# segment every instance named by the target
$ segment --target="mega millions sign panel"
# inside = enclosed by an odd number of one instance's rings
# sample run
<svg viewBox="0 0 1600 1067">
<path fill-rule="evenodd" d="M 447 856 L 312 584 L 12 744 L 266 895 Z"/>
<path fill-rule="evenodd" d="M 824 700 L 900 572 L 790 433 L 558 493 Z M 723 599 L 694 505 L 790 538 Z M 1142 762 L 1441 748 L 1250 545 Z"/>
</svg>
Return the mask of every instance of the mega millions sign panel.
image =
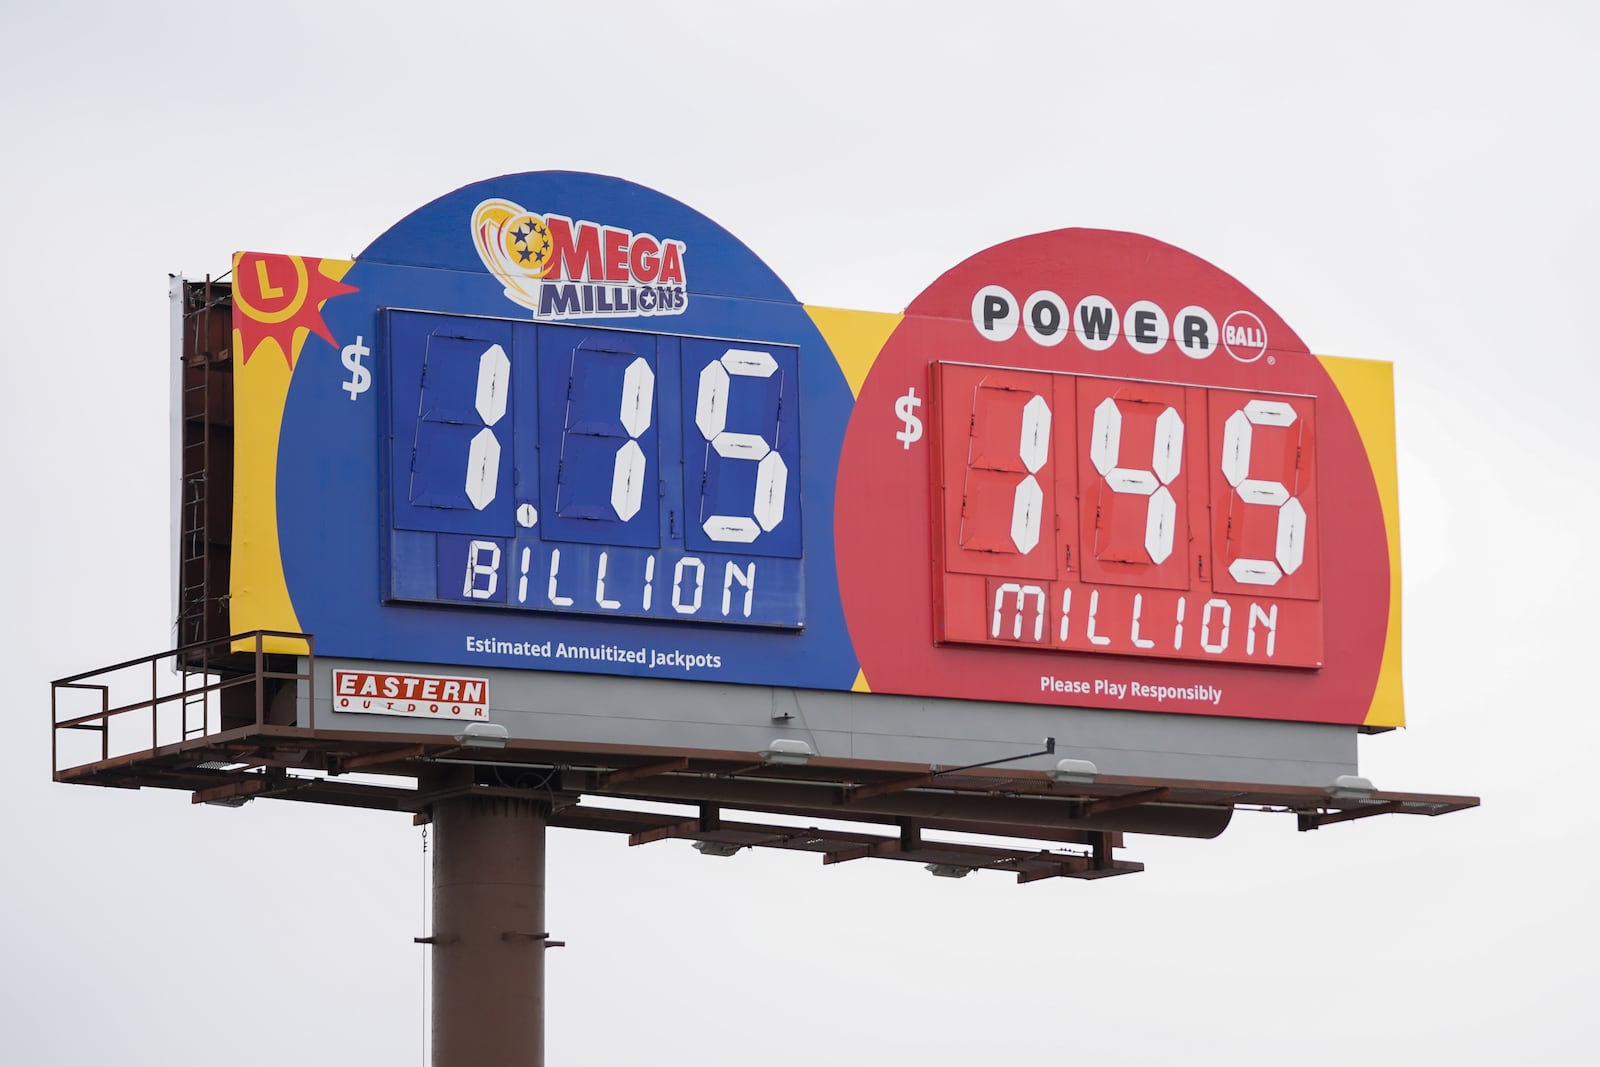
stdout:
<svg viewBox="0 0 1600 1067">
<path fill-rule="evenodd" d="M 1391 379 L 1388 365 L 1313 356 L 1283 320 L 1237 280 L 1191 254 L 1138 234 L 1071 228 L 1020 238 L 982 251 L 938 276 L 901 315 L 806 307 L 765 263 L 712 220 L 665 196 L 618 179 L 566 172 L 500 177 L 452 192 L 402 219 L 353 261 L 246 252 L 235 257 L 236 467 L 231 627 L 314 633 L 319 654 L 378 661 L 635 676 L 1053 705 L 1386 726 L 1400 724 L 1398 566 Z"/>
</svg>

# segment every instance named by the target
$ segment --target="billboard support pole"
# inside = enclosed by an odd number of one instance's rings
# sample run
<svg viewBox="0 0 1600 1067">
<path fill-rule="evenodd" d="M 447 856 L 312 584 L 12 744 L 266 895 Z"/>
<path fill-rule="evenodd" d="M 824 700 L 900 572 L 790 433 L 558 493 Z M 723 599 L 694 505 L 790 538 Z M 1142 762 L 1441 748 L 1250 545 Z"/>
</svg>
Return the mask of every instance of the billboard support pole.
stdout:
<svg viewBox="0 0 1600 1067">
<path fill-rule="evenodd" d="M 525 799 L 457 796 L 433 804 L 435 847 L 433 852 L 431 965 L 432 1064 L 436 1067 L 479 1067 L 483 1064 L 540 1067 L 544 1064 L 544 955 L 549 942 L 544 926 L 546 805 Z"/>
</svg>

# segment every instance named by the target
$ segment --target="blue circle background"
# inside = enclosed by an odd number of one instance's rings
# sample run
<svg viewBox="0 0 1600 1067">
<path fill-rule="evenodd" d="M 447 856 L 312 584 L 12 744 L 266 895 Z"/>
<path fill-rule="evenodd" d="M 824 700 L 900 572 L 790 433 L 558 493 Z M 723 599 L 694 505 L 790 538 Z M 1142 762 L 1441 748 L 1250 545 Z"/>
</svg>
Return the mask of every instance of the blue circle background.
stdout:
<svg viewBox="0 0 1600 1067">
<path fill-rule="evenodd" d="M 723 667 L 699 676 L 702 680 L 849 690 L 859 670 L 840 604 L 833 543 L 835 475 L 853 399 L 844 375 L 809 315 L 778 276 L 744 244 L 706 216 L 663 194 L 620 179 L 576 172 L 534 172 L 502 176 L 459 188 L 413 211 L 372 242 L 342 280 L 359 291 L 328 300 L 322 314 L 337 345 L 309 336 L 297 363 L 285 404 L 277 465 L 278 530 L 285 581 L 302 630 L 314 635 L 318 654 L 367 659 L 504 667 L 530 667 L 524 657 L 466 653 L 464 636 L 484 632 L 509 641 L 662 645 L 721 656 Z M 688 304 L 682 315 L 562 320 L 624 329 L 792 344 L 800 348 L 801 486 L 806 627 L 798 632 L 749 630 L 717 625 L 383 602 L 382 388 L 373 388 L 351 400 L 340 349 L 359 338 L 373 353 L 365 362 L 377 377 L 386 365 L 378 345 L 380 308 L 399 308 L 532 321 L 532 312 L 511 302 L 477 255 L 471 225 L 475 206 L 489 198 L 509 200 L 536 214 L 550 213 L 684 242 Z M 632 664 L 565 660 L 562 668 L 655 677 L 683 677 Z"/>
</svg>

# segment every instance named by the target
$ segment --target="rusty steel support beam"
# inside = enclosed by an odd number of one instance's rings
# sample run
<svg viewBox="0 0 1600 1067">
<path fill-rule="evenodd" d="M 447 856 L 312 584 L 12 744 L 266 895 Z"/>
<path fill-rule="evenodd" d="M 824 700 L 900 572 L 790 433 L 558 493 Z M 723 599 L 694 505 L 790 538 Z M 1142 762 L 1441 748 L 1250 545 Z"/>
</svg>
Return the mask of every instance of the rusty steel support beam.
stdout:
<svg viewBox="0 0 1600 1067">
<path fill-rule="evenodd" d="M 1354 820 L 1399 811 L 1405 807 L 1401 801 L 1388 801 L 1332 812 L 1298 813 L 1298 830 L 1302 832 L 1314 830 L 1326 825 Z"/>
<path fill-rule="evenodd" d="M 700 819 L 691 819 L 630 834 L 628 840 L 630 847 L 666 840 L 689 837 L 704 831 Z"/>
<path fill-rule="evenodd" d="M 1229 825 L 1232 807 L 1212 808 L 1144 803 L 1110 815 L 1104 823 L 1101 816 L 1081 814 L 1081 806 L 1069 800 L 1037 796 L 1000 799 L 973 794 L 901 792 L 841 806 L 841 788 L 837 784 L 785 782 L 780 783 L 722 778 L 693 780 L 662 775 L 616 791 L 619 796 L 673 803 L 716 803 L 732 808 L 770 812 L 816 819 L 851 819 L 864 813 L 894 818 L 909 817 L 931 826 L 957 820 L 968 823 L 988 822 L 1059 829 L 1122 831 L 1202 838 L 1216 837 Z"/>
<path fill-rule="evenodd" d="M 603 790 L 618 784 L 687 769 L 690 761 L 686 758 L 678 758 L 649 764 L 625 768 L 603 773 L 597 776 L 597 788 Z"/>
<path fill-rule="evenodd" d="M 1110 839 L 1112 835 L 1105 833 L 1093 834 L 1092 847 L 1092 865 L 1095 870 L 1108 870 L 1113 866 L 1115 851 L 1115 845 Z"/>
<path fill-rule="evenodd" d="M 226 783 L 218 786 L 194 790 L 191 794 L 191 804 L 197 804 L 260 797 L 283 797 L 319 784 L 318 780 L 291 778 L 280 770 L 269 769 L 266 774 L 255 774 L 241 775 Z"/>
<path fill-rule="evenodd" d="M 865 858 L 878 857 L 904 852 L 913 852 L 922 847 L 921 827 L 914 822 L 901 819 L 899 838 L 886 838 L 870 843 L 823 853 L 823 864 L 827 865 Z"/>
<path fill-rule="evenodd" d="M 461 797 L 434 804 L 433 897 L 433 936 L 429 939 L 432 968 L 432 1062 L 435 1067 L 481 1067 L 490 1064 L 512 1067 L 544 1067 L 544 954 L 551 945 L 545 925 L 545 834 L 548 812 L 542 804 L 527 799 Z"/>
<path fill-rule="evenodd" d="M 1057 859 L 1054 867 L 1032 871 L 1019 871 L 1017 875 L 1017 884 L 1024 884 L 1055 877 L 1071 877 L 1088 869 L 1090 863 L 1083 857 L 1062 857 Z"/>
<path fill-rule="evenodd" d="M 1167 796 L 1171 791 L 1169 787 L 1159 787 L 1120 796 L 1102 798 L 1090 801 L 1084 805 L 1083 812 L 1085 816 L 1092 816 L 1154 802 L 1158 802 Z"/>
<path fill-rule="evenodd" d="M 848 804 L 855 800 L 862 800 L 930 785 L 943 776 L 979 769 L 1055 753 L 1056 742 L 1054 737 L 1046 737 L 1043 750 L 950 768 L 934 769 L 929 772 L 886 782 L 863 786 L 845 786 L 840 803 Z"/>
<path fill-rule="evenodd" d="M 846 786 L 842 793 L 841 803 L 848 804 L 856 801 L 903 791 L 932 784 L 939 773 L 927 773 L 865 786 Z"/>
<path fill-rule="evenodd" d="M 827 865 L 871 857 L 874 853 L 875 846 L 863 844 L 849 848 L 823 853 L 823 864 Z"/>
<path fill-rule="evenodd" d="M 701 805 L 700 817 L 630 834 L 629 845 L 634 846 L 652 843 L 663 840 L 682 838 L 718 830 L 721 826 L 720 809 L 713 805 Z"/>
<path fill-rule="evenodd" d="M 824 865 L 846 862 L 858 859 L 877 857 L 898 853 L 906 850 L 901 838 L 885 838 L 871 844 L 864 844 L 823 854 Z"/>
<path fill-rule="evenodd" d="M 255 797 L 268 791 L 273 785 L 263 776 L 255 775 L 240 781 L 235 781 L 214 787 L 195 791 L 191 795 L 191 804 L 210 803 L 221 800 Z"/>
<path fill-rule="evenodd" d="M 364 767 L 400 762 L 425 755 L 429 752 L 425 745 L 414 745 L 394 750 L 373 752 L 362 755 L 336 758 L 337 770 L 330 768 L 331 773 L 340 774 Z"/>
</svg>

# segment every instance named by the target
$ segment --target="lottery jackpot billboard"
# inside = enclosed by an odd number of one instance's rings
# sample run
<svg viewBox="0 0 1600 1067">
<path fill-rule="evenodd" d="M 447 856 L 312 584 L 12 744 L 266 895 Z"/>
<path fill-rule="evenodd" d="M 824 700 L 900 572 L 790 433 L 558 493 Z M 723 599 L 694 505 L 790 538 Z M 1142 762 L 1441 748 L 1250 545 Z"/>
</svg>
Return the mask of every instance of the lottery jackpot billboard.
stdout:
<svg viewBox="0 0 1600 1067">
<path fill-rule="evenodd" d="M 978 252 L 934 279 L 903 313 L 883 314 L 806 306 L 757 255 L 713 221 L 674 199 L 614 177 L 545 171 L 494 178 L 451 192 L 403 218 L 351 261 L 242 251 L 234 259 L 234 481 L 230 629 L 313 633 L 318 656 L 433 669 L 344 672 L 351 678 L 472 680 L 475 671 L 515 670 L 1377 727 L 1400 725 L 1398 544 L 1391 374 L 1386 364 L 1314 356 L 1277 314 L 1235 279 L 1189 253 L 1140 235 L 1081 228 L 1032 234 Z"/>
</svg>

